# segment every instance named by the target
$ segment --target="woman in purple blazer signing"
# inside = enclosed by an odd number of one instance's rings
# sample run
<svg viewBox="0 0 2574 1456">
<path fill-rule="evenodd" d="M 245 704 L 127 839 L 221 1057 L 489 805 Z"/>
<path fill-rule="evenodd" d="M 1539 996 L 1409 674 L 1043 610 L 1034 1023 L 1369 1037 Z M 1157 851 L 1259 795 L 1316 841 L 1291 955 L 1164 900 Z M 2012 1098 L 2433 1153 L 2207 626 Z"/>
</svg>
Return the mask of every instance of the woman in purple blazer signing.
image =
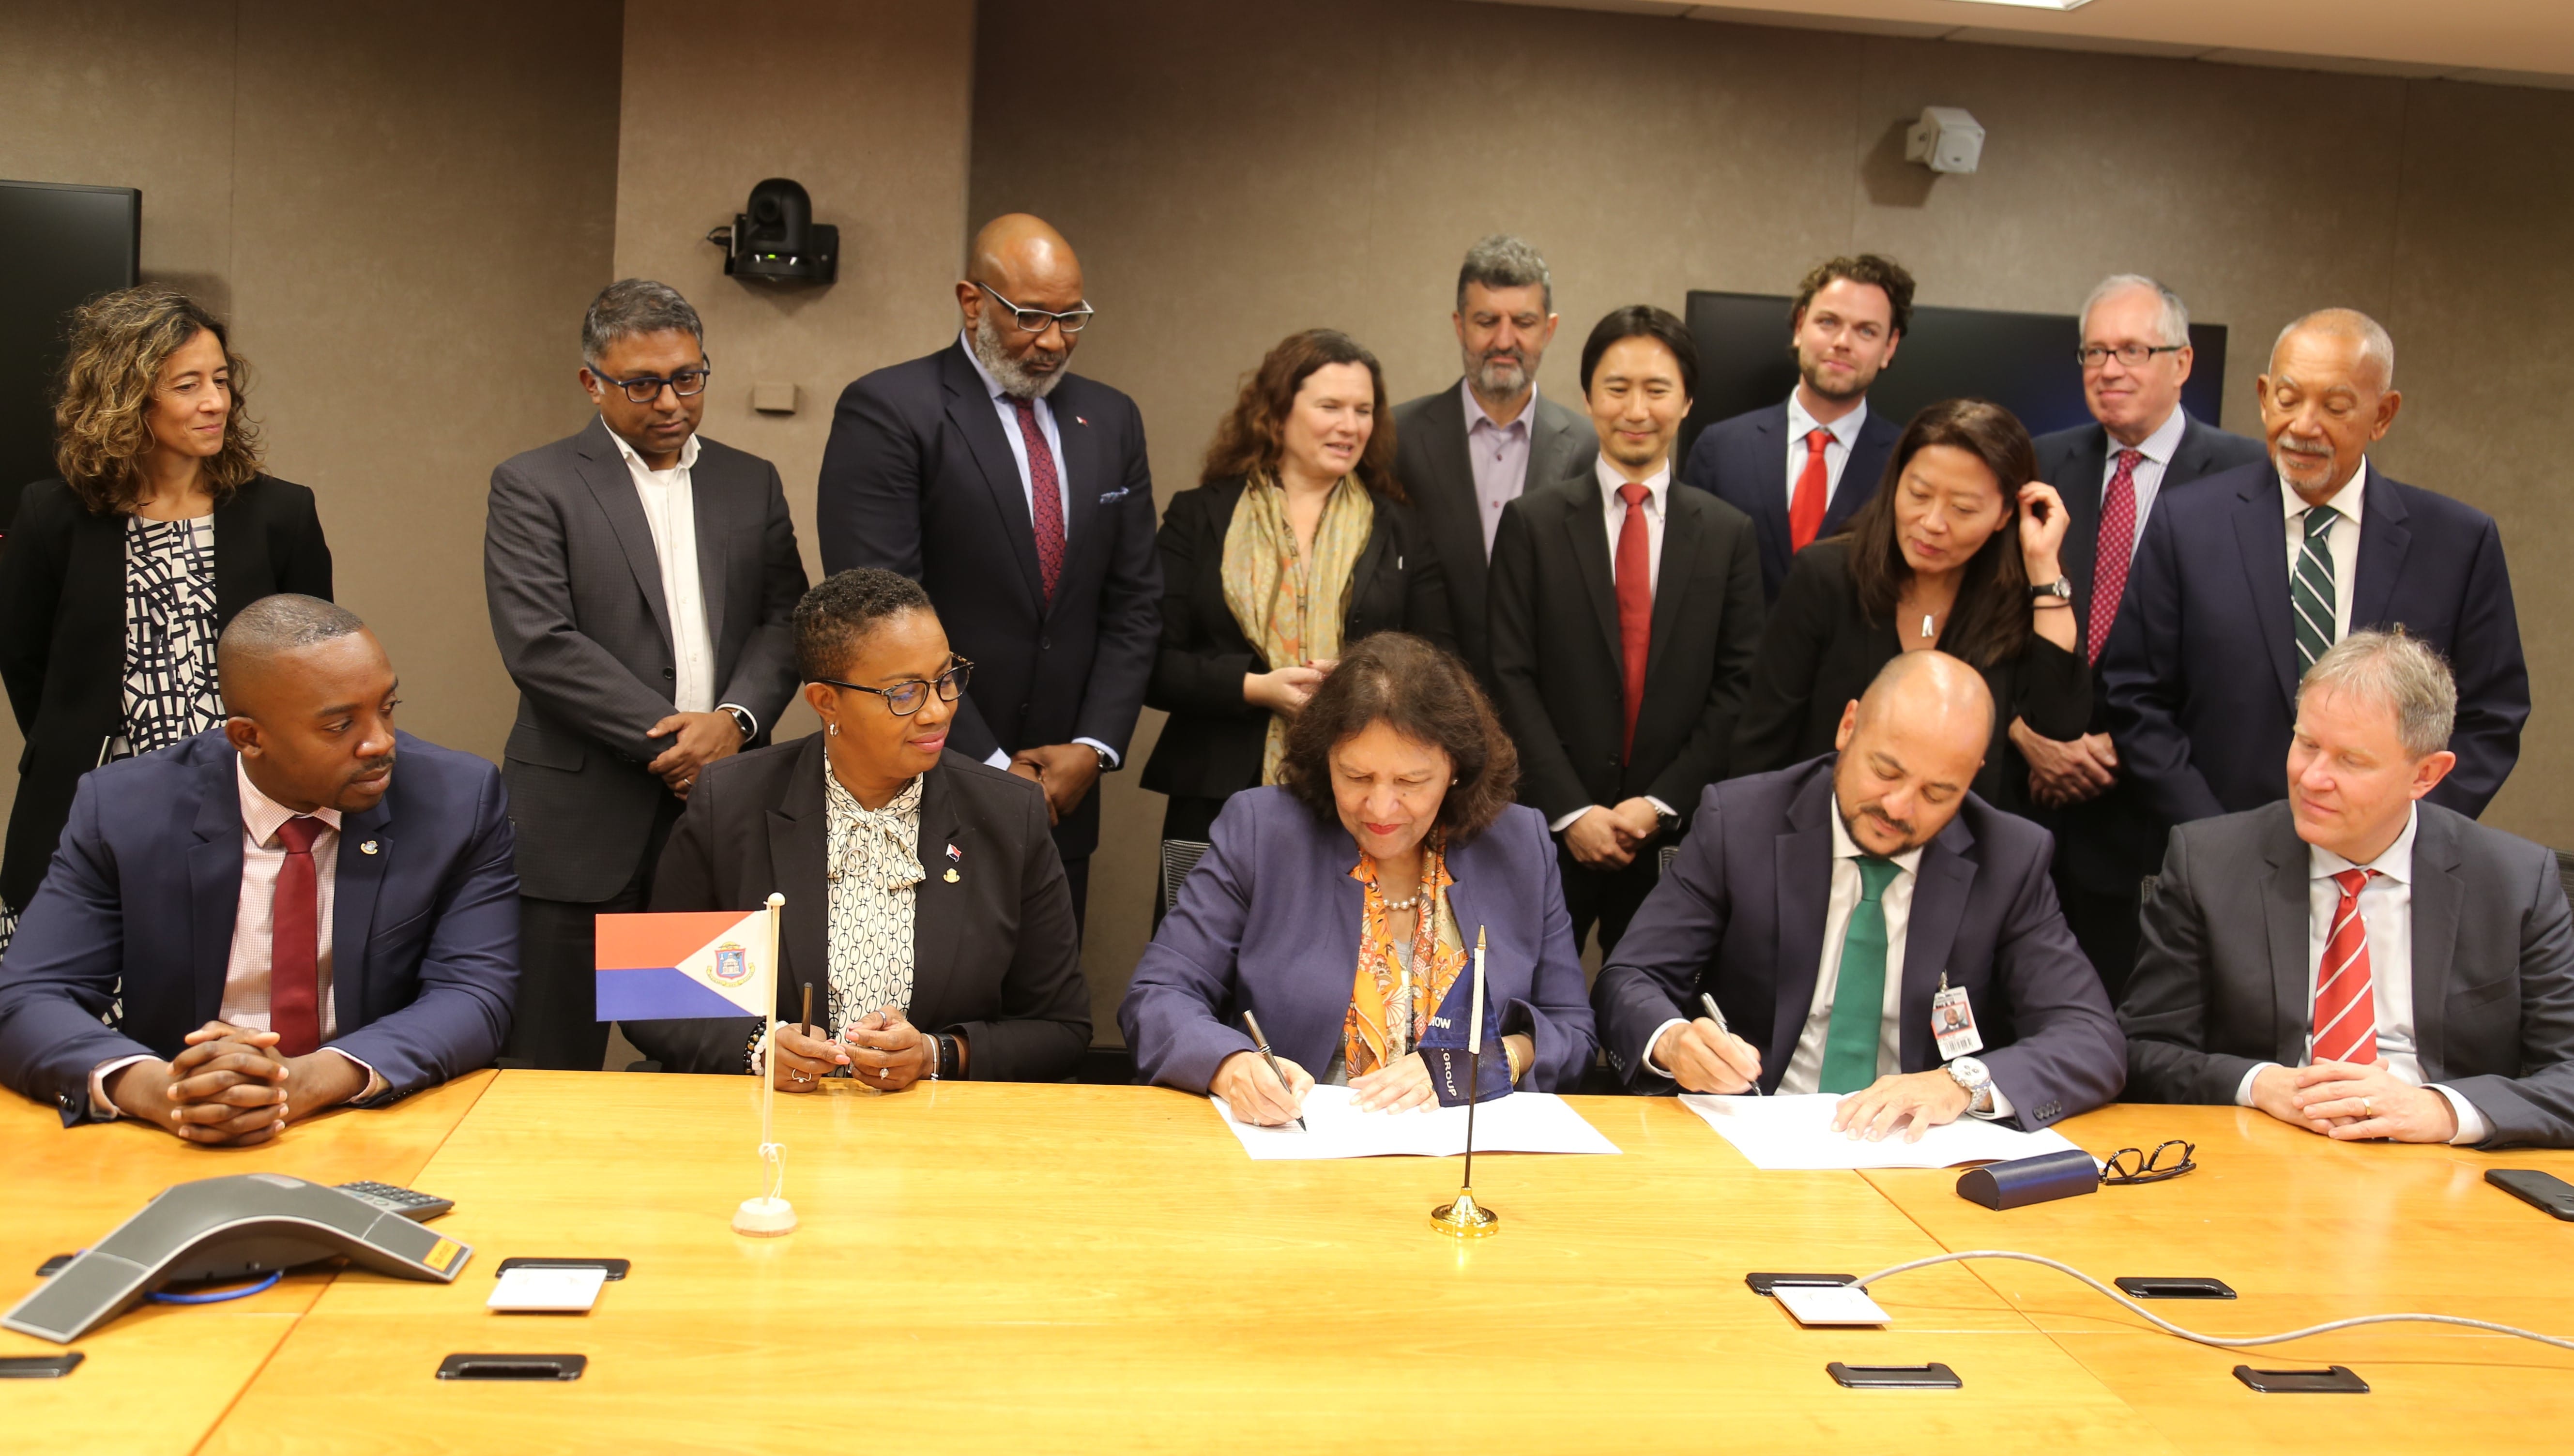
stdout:
<svg viewBox="0 0 2574 1456">
<path fill-rule="evenodd" d="M 1498 1014 L 1511 1081 L 1545 1091 L 1572 1088 L 1592 1061 L 1597 1040 L 1549 833 L 1538 810 L 1514 804 L 1518 756 L 1464 664 L 1415 636 L 1381 632 L 1348 649 L 1290 726 L 1278 785 L 1236 792 L 1213 823 L 1210 844 L 1135 970 L 1118 1015 L 1141 1080 L 1221 1095 L 1239 1118 L 1271 1125 L 1292 1121 L 1315 1080 L 1352 1086 L 1365 1109 L 1405 1110 L 1431 1102 L 1435 1090 L 1419 1048 L 1435 1014 L 1470 966 L 1477 932 L 1486 938 L 1486 997 Z M 1242 1024 L 1246 1009 L 1258 1018 L 1286 1080 L 1273 1076 Z"/>
</svg>

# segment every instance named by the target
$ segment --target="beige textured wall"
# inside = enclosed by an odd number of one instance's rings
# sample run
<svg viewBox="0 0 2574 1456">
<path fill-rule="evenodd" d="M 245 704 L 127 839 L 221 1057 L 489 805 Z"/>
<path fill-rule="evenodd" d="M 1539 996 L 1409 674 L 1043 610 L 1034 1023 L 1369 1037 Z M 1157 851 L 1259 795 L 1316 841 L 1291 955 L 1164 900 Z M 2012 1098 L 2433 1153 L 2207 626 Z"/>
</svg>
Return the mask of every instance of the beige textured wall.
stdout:
<svg viewBox="0 0 2574 1456">
<path fill-rule="evenodd" d="M 1608 308 L 1643 300 L 1678 309 L 1690 288 L 1786 291 L 1817 257 L 1862 248 L 1888 251 L 1915 269 L 1924 303 L 2068 312 L 2101 274 L 2145 270 L 2176 285 L 2200 318 L 2232 326 L 2226 422 L 2253 429 L 2251 382 L 2271 334 L 2302 310 L 2343 303 L 2376 313 L 2396 336 L 2409 410 L 2376 458 L 2398 477 L 2464 498 L 2499 517 L 2512 558 L 2538 702 L 2523 762 L 2490 818 L 2548 842 L 2574 842 L 2574 791 L 2542 770 L 2562 745 L 2573 652 L 2545 627 L 2574 603 L 2574 584 L 2544 569 L 2574 532 L 2554 494 L 2552 420 L 2574 373 L 2548 342 L 2574 332 L 2574 283 L 2548 264 L 2574 217 L 2574 96 L 2558 93 L 1423 0 L 1317 0 L 1288 7 L 1210 6 L 1179 0 L 983 0 L 970 214 L 1026 207 L 1061 225 L 1081 253 L 1101 320 L 1085 338 L 1078 367 L 1135 395 L 1148 423 L 1160 493 L 1184 489 L 1239 376 L 1284 333 L 1319 324 L 1349 329 L 1381 355 L 1400 399 L 1452 383 L 1459 369 L 1447 316 L 1458 258 L 1484 232 L 1519 231 L 1549 255 L 1566 324 L 1540 387 L 1571 397 L 1581 334 Z M 1107 843 L 1094 871 L 1088 967 L 1099 1002 L 1111 1005 L 1144 938 L 1161 798 L 1111 778 Z M 1979 174 L 1938 179 L 1901 162 L 1901 130 L 1924 104 L 1963 105 L 1989 128 Z M 1034 46 L 1071 85 L 1028 86 L 1014 72 Z"/>
<path fill-rule="evenodd" d="M 609 275 L 615 199 L 620 33 L 616 0 L 530 6 L 458 0 L 425 25 L 417 14 L 289 0 L 238 5 L 96 0 L 85 5 L 0 7 L 0 95 L 10 98 L 10 123 L 0 130 L 0 176 L 140 187 L 145 277 L 189 287 L 232 318 L 237 345 L 255 364 L 251 409 L 265 427 L 273 472 L 314 488 L 335 559 L 337 595 L 382 635 L 406 681 L 405 728 L 432 739 L 497 756 L 513 705 L 486 623 L 480 572 L 482 504 L 493 463 L 579 426 L 583 402 L 559 386 L 576 365 L 579 308 Z M 15 728 L 0 726 L 0 795 L 14 790 Z"/>
</svg>

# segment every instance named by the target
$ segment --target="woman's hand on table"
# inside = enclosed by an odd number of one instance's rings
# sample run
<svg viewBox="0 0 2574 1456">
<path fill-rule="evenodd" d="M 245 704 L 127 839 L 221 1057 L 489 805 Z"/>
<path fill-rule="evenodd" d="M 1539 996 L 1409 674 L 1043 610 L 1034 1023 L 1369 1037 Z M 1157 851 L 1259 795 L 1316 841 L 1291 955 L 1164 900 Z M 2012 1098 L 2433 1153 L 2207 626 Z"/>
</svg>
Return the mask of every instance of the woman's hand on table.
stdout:
<svg viewBox="0 0 2574 1456">
<path fill-rule="evenodd" d="M 1425 1061 L 1418 1052 L 1406 1054 L 1378 1070 L 1351 1079 L 1349 1085 L 1356 1095 L 1357 1110 L 1398 1112 L 1412 1110 L 1430 1103 L 1436 1098 L 1431 1077 Z"/>
<path fill-rule="evenodd" d="M 771 1071 L 776 1089 L 793 1093 L 804 1093 L 816 1090 L 820 1079 L 829 1074 L 833 1067 L 848 1064 L 850 1059 L 831 1039 L 809 1033 L 804 1026 L 781 1024 L 776 1027 L 773 1040 L 776 1054 L 772 1059 Z"/>
<path fill-rule="evenodd" d="M 845 1030 L 842 1037 L 853 1076 L 881 1091 L 899 1091 L 928 1075 L 936 1058 L 933 1037 L 908 1022 L 901 1010 L 889 1008 L 868 1014 Z"/>
<path fill-rule="evenodd" d="M 1265 1126 L 1285 1125 L 1301 1115 L 1302 1100 L 1315 1083 L 1312 1075 L 1286 1056 L 1277 1058 L 1279 1070 L 1286 1075 L 1284 1087 L 1258 1052 L 1246 1050 L 1229 1055 L 1219 1066 L 1209 1088 L 1211 1095 L 1223 1098 L 1237 1120 Z"/>
</svg>

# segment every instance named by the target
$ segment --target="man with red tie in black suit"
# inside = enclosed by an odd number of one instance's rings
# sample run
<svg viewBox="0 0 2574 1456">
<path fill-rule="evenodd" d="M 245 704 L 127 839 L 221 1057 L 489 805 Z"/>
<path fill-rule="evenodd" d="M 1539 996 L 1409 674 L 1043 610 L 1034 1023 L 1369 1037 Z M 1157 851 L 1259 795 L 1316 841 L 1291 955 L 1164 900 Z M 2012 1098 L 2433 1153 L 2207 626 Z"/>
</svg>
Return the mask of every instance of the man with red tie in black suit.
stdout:
<svg viewBox="0 0 2574 1456">
<path fill-rule="evenodd" d="M 1580 376 L 1601 449 L 1575 476 L 1523 494 L 1504 509 L 1494 548 L 1489 612 L 1498 708 L 1521 755 L 1521 800 L 1542 809 L 1559 839 L 1563 885 L 1577 945 L 1597 922 L 1605 954 L 1656 882 L 1660 844 L 1675 841 L 1684 813 L 1722 772 L 1765 617 L 1753 523 L 1741 512 L 1704 492 L 1672 491 L 1672 451 L 1696 383 L 1698 356 L 1684 324 L 1665 310 L 1636 305 L 1611 313 L 1584 345 Z"/>
<path fill-rule="evenodd" d="M 2052 433 L 2035 441 L 2039 478 L 2056 488 L 2070 519 L 2061 558 L 2086 658 L 2096 671 L 2120 606 L 2134 549 L 2162 493 L 2209 475 L 2260 461 L 2261 442 L 2223 432 L 2188 415 L 2179 402 L 2193 362 L 2186 308 L 2176 294 L 2150 278 L 2126 273 L 2103 280 L 2084 302 L 2077 355 L 2086 403 L 2096 423 Z M 2116 1002 L 2136 957 L 2139 883 L 2160 863 L 2164 827 L 2124 775 L 2108 734 L 2105 696 L 2099 697 L 2088 732 L 2072 740 L 2051 740 L 2015 720 L 2009 740 L 2029 766 L 2030 799 L 2057 838 L 2053 875 L 2066 920 Z"/>
<path fill-rule="evenodd" d="M 918 580 L 927 591 L 956 652 L 974 666 L 948 745 L 1042 784 L 1079 917 L 1085 907 L 1088 858 L 1098 839 L 1097 777 L 1122 763 L 1158 650 L 1161 574 L 1155 546 L 1155 507 L 1139 411 L 1125 394 L 1068 372 L 1068 360 L 1091 317 L 1079 262 L 1059 232 L 1030 215 L 996 217 L 973 239 L 967 276 L 955 285 L 964 328 L 947 349 L 861 377 L 841 394 L 820 472 L 816 515 L 825 573 L 881 567 Z"/>
</svg>

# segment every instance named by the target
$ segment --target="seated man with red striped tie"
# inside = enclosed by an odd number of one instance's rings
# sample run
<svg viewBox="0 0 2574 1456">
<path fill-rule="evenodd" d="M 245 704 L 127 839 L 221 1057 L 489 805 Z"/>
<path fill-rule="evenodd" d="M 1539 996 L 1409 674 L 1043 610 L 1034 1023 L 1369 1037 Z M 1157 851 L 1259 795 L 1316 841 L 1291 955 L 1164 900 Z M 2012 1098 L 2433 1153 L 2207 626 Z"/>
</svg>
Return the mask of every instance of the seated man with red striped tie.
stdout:
<svg viewBox="0 0 2574 1456">
<path fill-rule="evenodd" d="M 215 651 L 227 720 L 222 728 L 92 771 L 80 781 L 59 849 L 0 965 L 0 1082 L 59 1109 L 65 1126 L 131 1115 L 201 1145 L 245 1145 L 274 1139 L 291 1122 L 343 1103 L 381 1105 L 491 1062 L 509 1027 L 518 974 L 518 882 L 505 793 L 494 764 L 395 731 L 398 681 L 382 647 L 353 614 L 316 598 L 280 594 L 247 605 L 226 628 Z"/>
<path fill-rule="evenodd" d="M 2574 1146 L 2574 921 L 2553 852 L 2423 799 L 2457 760 L 2448 749 L 2458 699 L 2448 668 L 2428 646 L 2399 632 L 2355 631 L 2320 656 L 2300 683 L 2285 801 L 2176 827 L 2142 918 L 2143 950 L 2119 1012 L 2130 1046 L 2129 1097 L 2142 1101 L 2241 1104 L 2337 1140 L 2381 1139 L 2483 1146 Z"/>
</svg>

